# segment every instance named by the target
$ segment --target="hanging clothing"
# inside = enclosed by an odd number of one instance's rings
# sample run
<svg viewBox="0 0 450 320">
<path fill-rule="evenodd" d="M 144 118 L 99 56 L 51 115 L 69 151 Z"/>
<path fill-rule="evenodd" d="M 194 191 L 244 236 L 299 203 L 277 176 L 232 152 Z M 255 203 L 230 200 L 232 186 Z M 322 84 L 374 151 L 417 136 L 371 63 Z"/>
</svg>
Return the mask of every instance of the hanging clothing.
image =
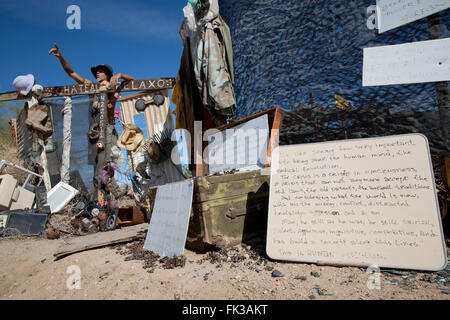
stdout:
<svg viewBox="0 0 450 320">
<path fill-rule="evenodd" d="M 209 118 L 217 118 L 231 116 L 234 112 L 236 103 L 233 89 L 234 77 L 233 59 L 230 30 L 224 19 L 219 13 L 219 6 L 217 0 L 202 1 L 201 8 L 196 13 L 189 2 L 183 9 L 185 19 L 180 29 L 180 35 L 183 41 L 184 47 L 189 47 L 190 54 L 196 82 L 203 104 L 208 110 L 206 111 L 202 110 L 202 114 L 206 113 Z M 222 124 L 222 119 L 218 124 L 215 120 L 216 125 Z"/>
<path fill-rule="evenodd" d="M 53 127 L 50 113 L 50 109 L 46 102 L 41 100 L 42 101 L 35 100 L 34 103 L 27 101 L 24 106 L 26 110 L 26 118 L 25 122 L 31 135 L 31 151 L 27 158 L 31 163 L 38 164 L 42 164 L 41 160 L 43 149 L 43 145 L 46 145 L 53 133 Z M 44 168 L 47 172 L 48 175 L 48 170 Z"/>
<path fill-rule="evenodd" d="M 231 81 L 233 85 L 235 83 L 234 78 L 234 74 L 233 53 L 231 35 L 231 33 L 228 25 L 225 21 L 223 17 L 219 14 L 217 18 L 220 23 L 218 25 L 214 25 L 214 30 L 219 33 L 220 31 L 220 33 L 225 50 L 227 66 L 231 77 Z"/>
<path fill-rule="evenodd" d="M 204 25 L 202 31 L 202 36 L 197 48 L 197 58 L 194 64 L 197 85 L 201 94 L 203 104 L 209 108 L 213 113 L 217 113 L 222 116 L 229 116 L 233 115 L 236 105 L 236 101 L 234 93 L 233 84 L 234 74 L 232 77 L 232 57 L 231 38 L 228 26 L 219 14 L 213 19 Z M 226 39 L 226 45 L 224 39 Z"/>
<path fill-rule="evenodd" d="M 180 29 L 179 33 L 184 45 L 184 47 L 189 46 L 190 50 L 190 54 L 192 61 L 193 66 L 197 65 L 196 64 L 197 58 L 198 45 L 201 40 L 200 26 L 197 22 L 197 19 L 194 13 L 192 6 L 188 3 L 183 9 L 185 19 L 184 19 Z"/>
<path fill-rule="evenodd" d="M 39 102 L 39 104 L 27 109 L 27 118 L 25 122 L 32 130 L 35 130 L 45 135 L 45 137 L 49 137 L 53 132 L 50 114 L 49 113 L 49 109 L 48 105 L 43 102 Z"/>
<path fill-rule="evenodd" d="M 201 48 L 199 45 L 199 52 L 198 56 L 202 58 L 201 70 L 200 71 L 202 100 L 204 104 L 210 108 L 218 111 L 223 114 L 231 115 L 236 103 L 230 74 L 227 69 L 225 51 L 223 44 L 215 31 L 212 23 L 207 23 Z"/>
</svg>

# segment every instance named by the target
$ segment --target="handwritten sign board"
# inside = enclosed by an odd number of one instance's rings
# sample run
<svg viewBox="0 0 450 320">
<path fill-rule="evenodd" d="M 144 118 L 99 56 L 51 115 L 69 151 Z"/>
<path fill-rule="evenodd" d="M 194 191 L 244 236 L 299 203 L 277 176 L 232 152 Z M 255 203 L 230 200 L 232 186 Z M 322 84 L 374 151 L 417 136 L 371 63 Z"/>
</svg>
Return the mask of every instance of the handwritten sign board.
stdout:
<svg viewBox="0 0 450 320">
<path fill-rule="evenodd" d="M 419 133 L 387 137 L 339 141 L 300 145 L 281 146 L 274 152 L 271 175 L 267 243 L 267 253 L 272 259 L 339 265 L 372 266 L 436 271 L 446 267 L 447 258 L 427 138 Z"/>
<path fill-rule="evenodd" d="M 191 209 L 194 185 L 192 180 L 185 180 L 185 181 L 168 184 L 158 187 L 153 210 L 144 246 L 145 248 L 161 255 L 170 257 L 183 255 Z"/>
<path fill-rule="evenodd" d="M 364 48 L 363 73 L 363 86 L 372 86 L 402 84 L 445 81 L 450 80 L 450 38 L 442 39 L 410 43 L 398 45 Z"/>
<path fill-rule="evenodd" d="M 247 171 L 256 170 L 264 168 L 264 163 L 266 159 L 269 136 L 268 114 L 265 114 L 261 116 L 239 125 L 221 132 L 219 131 L 206 136 L 209 142 L 206 151 L 210 174 L 221 173 L 235 169 L 242 171 Z"/>
<path fill-rule="evenodd" d="M 446 9 L 450 7 L 450 0 L 405 0 L 401 1 L 397 0 L 377 0 L 377 14 L 379 33 L 381 33 L 423 18 Z"/>
</svg>

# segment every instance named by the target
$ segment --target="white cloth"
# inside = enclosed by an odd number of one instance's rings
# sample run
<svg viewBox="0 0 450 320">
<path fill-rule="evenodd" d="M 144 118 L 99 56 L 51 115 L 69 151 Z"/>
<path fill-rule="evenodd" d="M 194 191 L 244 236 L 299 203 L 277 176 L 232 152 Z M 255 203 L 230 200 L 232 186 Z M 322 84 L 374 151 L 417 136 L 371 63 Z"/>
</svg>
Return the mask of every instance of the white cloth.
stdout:
<svg viewBox="0 0 450 320">
<path fill-rule="evenodd" d="M 62 112 L 64 116 L 63 125 L 63 145 L 62 162 L 60 174 L 61 174 L 61 180 L 66 183 L 69 183 L 70 179 L 70 154 L 72 134 L 71 133 L 72 108 L 72 101 L 70 96 L 65 98 L 64 106 Z"/>
</svg>

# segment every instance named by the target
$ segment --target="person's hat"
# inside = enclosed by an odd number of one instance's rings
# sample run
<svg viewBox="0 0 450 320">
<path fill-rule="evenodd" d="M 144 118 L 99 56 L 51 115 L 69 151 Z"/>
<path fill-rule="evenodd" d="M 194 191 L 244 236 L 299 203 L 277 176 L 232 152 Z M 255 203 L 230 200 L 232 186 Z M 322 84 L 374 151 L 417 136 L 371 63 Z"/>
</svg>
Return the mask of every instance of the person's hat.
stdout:
<svg viewBox="0 0 450 320">
<path fill-rule="evenodd" d="M 140 128 L 133 124 L 127 124 L 124 129 L 124 130 L 116 143 L 118 147 L 124 148 L 129 151 L 133 151 L 137 149 L 142 142 L 144 138 L 143 132 Z"/>
<path fill-rule="evenodd" d="M 35 82 L 34 76 L 32 74 L 29 74 L 25 75 L 21 75 L 16 77 L 13 82 L 13 86 L 18 90 L 20 94 L 24 96 L 28 95 L 28 94 L 32 88 Z"/>
<path fill-rule="evenodd" d="M 101 68 L 105 70 L 108 77 L 109 78 L 111 78 L 113 75 L 113 70 L 110 66 L 105 64 L 101 64 L 91 68 L 91 71 L 95 78 L 96 78 L 96 76 L 97 70 Z"/>
</svg>

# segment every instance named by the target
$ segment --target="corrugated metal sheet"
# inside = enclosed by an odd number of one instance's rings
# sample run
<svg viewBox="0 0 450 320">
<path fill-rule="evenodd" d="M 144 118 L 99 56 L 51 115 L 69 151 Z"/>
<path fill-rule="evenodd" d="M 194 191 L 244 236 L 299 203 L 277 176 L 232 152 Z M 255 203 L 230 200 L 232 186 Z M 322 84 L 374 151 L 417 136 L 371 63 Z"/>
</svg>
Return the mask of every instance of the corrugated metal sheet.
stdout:
<svg viewBox="0 0 450 320">
<path fill-rule="evenodd" d="M 17 120 L 16 125 L 17 152 L 19 157 L 24 160 L 31 155 L 32 149 L 32 137 L 25 122 L 27 118 L 27 107 L 24 107 L 20 113 Z"/>
<path fill-rule="evenodd" d="M 134 117 L 139 114 L 145 114 L 146 128 L 141 128 L 141 130 L 146 131 L 149 138 L 152 137 L 156 133 L 160 133 L 165 130 L 173 131 L 175 128 L 170 110 L 170 103 L 168 94 L 168 90 L 163 90 L 159 91 L 153 91 L 150 93 L 144 93 L 136 94 L 120 98 L 122 121 L 125 124 L 135 124 Z M 156 186 L 183 180 L 186 178 L 181 174 L 182 170 L 181 167 L 173 164 L 169 159 L 157 165 L 152 165 L 151 186 Z M 152 104 L 147 105 L 144 111 L 140 112 L 135 109 L 135 102 L 139 99 L 144 99 L 144 101 L 150 101 L 152 96 L 157 93 L 164 95 L 165 99 L 164 103 L 159 106 Z M 130 163 L 130 168 L 135 168 L 134 164 Z M 128 159 L 131 159 L 129 152 L 128 153 Z"/>
</svg>

